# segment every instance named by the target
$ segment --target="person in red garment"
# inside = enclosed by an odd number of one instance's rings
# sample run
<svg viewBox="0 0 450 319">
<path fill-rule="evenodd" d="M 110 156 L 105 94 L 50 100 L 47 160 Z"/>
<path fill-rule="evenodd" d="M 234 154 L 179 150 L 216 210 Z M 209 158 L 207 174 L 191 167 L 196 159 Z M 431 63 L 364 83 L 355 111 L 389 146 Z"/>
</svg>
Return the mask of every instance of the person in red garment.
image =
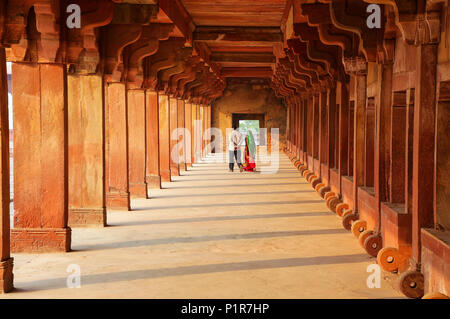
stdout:
<svg viewBox="0 0 450 319">
<path fill-rule="evenodd" d="M 241 167 L 241 172 L 245 170 L 245 171 L 250 172 L 255 172 L 256 166 L 255 160 L 256 158 L 256 144 L 253 135 L 251 131 L 249 131 L 247 135 L 245 141 L 246 141 L 244 161 L 245 159 L 245 161 Z"/>
</svg>

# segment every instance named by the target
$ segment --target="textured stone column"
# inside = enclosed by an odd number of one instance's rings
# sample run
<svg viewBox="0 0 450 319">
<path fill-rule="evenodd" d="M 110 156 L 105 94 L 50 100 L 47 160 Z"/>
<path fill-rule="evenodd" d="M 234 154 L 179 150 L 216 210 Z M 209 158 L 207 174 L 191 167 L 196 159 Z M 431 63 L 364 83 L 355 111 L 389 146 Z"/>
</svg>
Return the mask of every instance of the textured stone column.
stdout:
<svg viewBox="0 0 450 319">
<path fill-rule="evenodd" d="M 200 117 L 200 109 L 198 104 L 193 104 L 193 132 L 194 130 L 193 137 L 193 163 L 198 163 L 199 159 L 200 161 L 199 154 L 199 144 L 198 146 L 199 138 L 199 133 L 201 129 L 199 126 L 200 126 L 199 115 Z"/>
<path fill-rule="evenodd" d="M 353 193 L 355 210 L 358 205 L 358 187 L 364 185 L 364 159 L 365 137 L 365 117 L 366 99 L 367 89 L 366 91 L 367 84 L 366 75 L 355 75 L 356 87 L 355 97 L 354 124 L 354 139 L 353 174 Z"/>
<path fill-rule="evenodd" d="M 14 223 L 15 227 L 11 233 L 11 252 L 42 252 L 69 251 L 71 244 L 71 230 L 68 226 L 68 169 L 67 106 L 66 65 L 60 64 L 14 63 L 12 69 L 12 81 L 14 105 L 14 137 L 15 141 L 14 158 L 14 186 L 15 196 L 14 200 L 15 212 Z"/>
<path fill-rule="evenodd" d="M 145 90 L 141 89 L 134 89 L 132 90 L 127 90 L 128 106 L 128 123 L 129 167 L 129 187 L 131 197 L 143 198 L 147 198 L 146 167 L 146 101 Z"/>
<path fill-rule="evenodd" d="M 170 114 L 169 119 L 170 144 L 170 166 L 171 176 L 179 176 L 179 157 L 178 152 L 179 154 L 178 145 L 178 100 L 175 98 L 169 98 L 169 110 Z"/>
<path fill-rule="evenodd" d="M 147 155 L 146 180 L 149 189 L 161 189 L 160 162 L 160 155 L 159 132 L 159 107 L 158 94 L 156 91 L 146 90 L 146 133 L 147 131 L 146 140 L 147 145 L 146 148 Z"/>
<path fill-rule="evenodd" d="M 188 103 L 185 103 L 185 155 L 186 167 L 192 167 L 192 114 L 192 104 Z"/>
<path fill-rule="evenodd" d="M 195 163 L 196 157 L 196 143 L 197 129 L 195 124 L 196 120 L 197 109 L 196 104 L 192 103 L 191 106 L 192 113 L 190 114 L 192 115 L 191 124 L 191 163 Z"/>
<path fill-rule="evenodd" d="M 328 118 L 327 109 L 329 109 L 328 102 L 328 93 L 329 92 L 325 91 L 320 93 L 319 100 L 319 115 L 318 113 L 319 119 L 319 161 L 320 165 L 324 164 L 329 166 L 328 155 L 329 132 L 328 129 Z M 322 172 L 322 167 L 319 168 L 321 178 L 325 175 L 328 180 L 328 173 Z"/>
<path fill-rule="evenodd" d="M 106 195 L 108 208 L 118 210 L 130 210 L 129 175 L 128 159 L 129 155 L 128 150 L 128 143 L 127 100 L 126 88 L 124 83 L 108 83 L 106 86 L 106 106 L 107 114 L 106 118 L 107 132 L 107 193 Z"/>
<path fill-rule="evenodd" d="M 406 113 L 403 117 L 404 120 L 396 121 L 399 125 L 395 127 L 391 125 L 393 118 L 391 119 L 392 91 L 393 63 L 386 63 L 378 66 L 378 101 L 376 111 L 376 124 L 375 163 L 374 169 L 375 195 L 378 203 L 388 201 L 389 193 L 389 182 L 388 178 L 390 169 L 389 165 L 390 161 L 389 154 L 393 155 L 397 158 L 403 158 L 402 162 L 404 163 L 405 153 L 405 148 L 400 152 L 393 152 L 390 148 L 390 137 L 394 139 L 398 139 L 399 145 L 391 144 L 395 147 L 405 144 L 406 138 Z M 405 166 L 396 168 L 396 172 L 391 171 L 391 184 L 394 180 L 392 179 L 402 175 L 401 184 L 404 184 L 404 178 Z M 403 187 L 403 192 L 399 191 L 396 195 L 402 197 L 400 202 L 404 202 L 405 192 Z M 394 133 L 397 129 L 400 134 Z M 402 107 L 403 110 L 406 111 L 406 107 Z M 393 112 L 399 111 L 396 108 Z M 379 204 L 377 209 L 381 209 Z M 393 131 L 389 130 L 391 126 Z"/>
<path fill-rule="evenodd" d="M 203 109 L 202 107 L 199 103 L 197 106 L 197 127 L 196 146 L 196 161 L 198 162 L 202 160 L 202 150 L 203 130 L 202 132 L 203 124 L 202 118 L 203 116 Z"/>
<path fill-rule="evenodd" d="M 101 76 L 93 75 L 69 75 L 68 80 L 68 106 L 69 170 L 69 227 L 106 226 L 107 221 L 105 197 L 105 175 L 104 114 L 103 81 Z"/>
<path fill-rule="evenodd" d="M 206 129 L 207 125 L 206 120 L 206 106 L 203 105 L 201 108 L 201 118 L 202 122 L 201 133 L 202 131 L 201 137 L 202 135 L 201 142 L 201 151 L 202 157 L 203 159 L 206 155 Z"/>
<path fill-rule="evenodd" d="M 186 171 L 186 164 L 185 153 L 186 155 L 185 146 L 185 141 L 186 137 L 184 133 L 185 125 L 185 104 L 184 100 L 178 99 L 177 104 L 178 102 L 178 123 L 179 133 L 178 131 L 179 137 L 178 142 L 180 147 L 179 148 L 179 153 L 180 157 L 179 164 L 179 170 L 182 171 Z"/>
<path fill-rule="evenodd" d="M 170 149 L 169 116 L 169 97 L 164 94 L 158 94 L 159 102 L 159 136 L 160 158 L 160 174 L 162 182 L 171 182 L 170 161 Z"/>
<path fill-rule="evenodd" d="M 349 99 L 348 84 L 346 83 L 338 82 L 340 90 L 339 109 L 339 149 L 337 154 L 338 158 L 337 163 L 338 161 L 339 172 L 341 176 L 345 176 L 349 175 L 349 121 L 354 120 L 349 117 Z"/>
<path fill-rule="evenodd" d="M 1 136 L 0 141 L 0 160 L 1 187 L 0 194 L 1 207 L 0 216 L 0 294 L 10 292 L 13 288 L 13 259 L 10 255 L 10 212 L 9 208 L 10 202 L 10 173 L 9 135 L 8 94 L 5 49 L 0 47 L 0 132 Z"/>
<path fill-rule="evenodd" d="M 212 108 L 210 104 L 208 107 L 208 129 L 212 129 Z M 212 135 L 211 137 L 212 132 L 210 131 L 209 130 L 208 140 L 209 146 L 207 150 L 208 154 L 210 154 L 212 152 L 211 147 Z"/>
<path fill-rule="evenodd" d="M 415 93 L 414 116 L 413 155 L 413 194 L 412 211 L 413 215 L 412 228 L 412 257 L 416 262 L 420 262 L 421 252 L 421 228 L 432 228 L 434 225 L 434 206 L 432 192 L 435 180 L 434 170 L 435 156 L 434 158 L 435 146 L 436 95 L 437 48 L 438 44 L 424 44 L 417 48 L 416 88 Z"/>
<path fill-rule="evenodd" d="M 326 154 L 328 166 L 328 174 L 331 169 L 335 169 L 338 167 L 337 162 L 337 156 L 339 145 L 339 137 L 337 125 L 338 118 L 336 100 L 337 99 L 336 92 L 336 87 L 328 89 L 328 109 L 326 110 L 327 114 L 328 141 L 327 146 L 327 152 Z"/>
</svg>

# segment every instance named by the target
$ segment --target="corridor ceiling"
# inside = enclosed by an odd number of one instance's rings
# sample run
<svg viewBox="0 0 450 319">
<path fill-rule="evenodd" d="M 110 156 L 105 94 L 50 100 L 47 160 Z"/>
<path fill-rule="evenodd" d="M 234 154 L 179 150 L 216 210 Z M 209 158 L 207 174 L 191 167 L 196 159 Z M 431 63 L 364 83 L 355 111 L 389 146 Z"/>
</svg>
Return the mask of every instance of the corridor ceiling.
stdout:
<svg viewBox="0 0 450 319">
<path fill-rule="evenodd" d="M 193 38 L 194 45 L 210 53 L 211 61 L 220 65 L 223 77 L 273 77 L 273 67 L 276 62 L 274 54 L 274 49 L 282 47 L 283 35 L 280 27 L 285 14 L 288 0 L 226 0 L 221 1 L 197 0 L 181 0 L 195 27 Z"/>
</svg>

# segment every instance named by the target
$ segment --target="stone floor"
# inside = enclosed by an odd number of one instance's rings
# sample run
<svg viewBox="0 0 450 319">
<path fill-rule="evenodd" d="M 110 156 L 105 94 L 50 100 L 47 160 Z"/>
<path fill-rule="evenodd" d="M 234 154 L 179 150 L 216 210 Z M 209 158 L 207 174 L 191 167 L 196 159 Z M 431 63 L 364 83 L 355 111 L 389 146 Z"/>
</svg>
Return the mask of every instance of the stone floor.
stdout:
<svg viewBox="0 0 450 319">
<path fill-rule="evenodd" d="M 225 164 L 217 163 L 210 157 L 170 183 L 163 184 L 164 189 L 151 191 L 150 200 L 132 200 L 133 212 L 108 212 L 109 227 L 102 229 L 73 229 L 73 252 L 62 254 L 15 254 L 15 292 L 0 298 L 398 298 L 402 296 L 382 278 L 381 288 L 368 289 L 366 282 L 368 276 L 367 267 L 376 262 L 366 254 L 352 235 L 343 229 L 340 219 L 328 211 L 324 202 L 294 168 L 285 155 L 280 155 L 280 168 L 276 174 L 228 172 Z M 68 267 L 75 264 L 81 267 L 81 288 L 67 288 Z"/>
</svg>

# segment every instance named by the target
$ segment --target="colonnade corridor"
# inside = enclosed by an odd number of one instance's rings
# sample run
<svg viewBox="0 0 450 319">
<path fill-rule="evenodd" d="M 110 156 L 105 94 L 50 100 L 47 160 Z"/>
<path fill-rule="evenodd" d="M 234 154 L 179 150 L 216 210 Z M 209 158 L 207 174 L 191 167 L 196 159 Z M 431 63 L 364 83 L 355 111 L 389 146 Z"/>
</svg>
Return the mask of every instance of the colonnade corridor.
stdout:
<svg viewBox="0 0 450 319">
<path fill-rule="evenodd" d="M 108 211 L 108 228 L 74 228 L 72 235 L 72 252 L 61 254 L 14 254 L 15 266 L 14 270 L 16 293 L 0 296 L 0 298 L 398 298 L 403 296 L 394 289 L 388 280 L 381 279 L 381 288 L 368 288 L 366 282 L 369 275 L 366 268 L 377 260 L 369 256 L 349 232 L 342 227 L 341 219 L 327 209 L 325 202 L 304 178 L 284 154 L 280 154 L 279 170 L 274 174 L 229 172 L 226 164 L 216 162 L 216 158 L 211 155 L 163 185 L 162 189 L 149 191 L 150 199 L 132 199 L 132 212 Z M 80 265 L 81 288 L 67 288 L 68 269 L 69 265 Z M 258 171 L 269 164 L 257 163 Z"/>
</svg>

